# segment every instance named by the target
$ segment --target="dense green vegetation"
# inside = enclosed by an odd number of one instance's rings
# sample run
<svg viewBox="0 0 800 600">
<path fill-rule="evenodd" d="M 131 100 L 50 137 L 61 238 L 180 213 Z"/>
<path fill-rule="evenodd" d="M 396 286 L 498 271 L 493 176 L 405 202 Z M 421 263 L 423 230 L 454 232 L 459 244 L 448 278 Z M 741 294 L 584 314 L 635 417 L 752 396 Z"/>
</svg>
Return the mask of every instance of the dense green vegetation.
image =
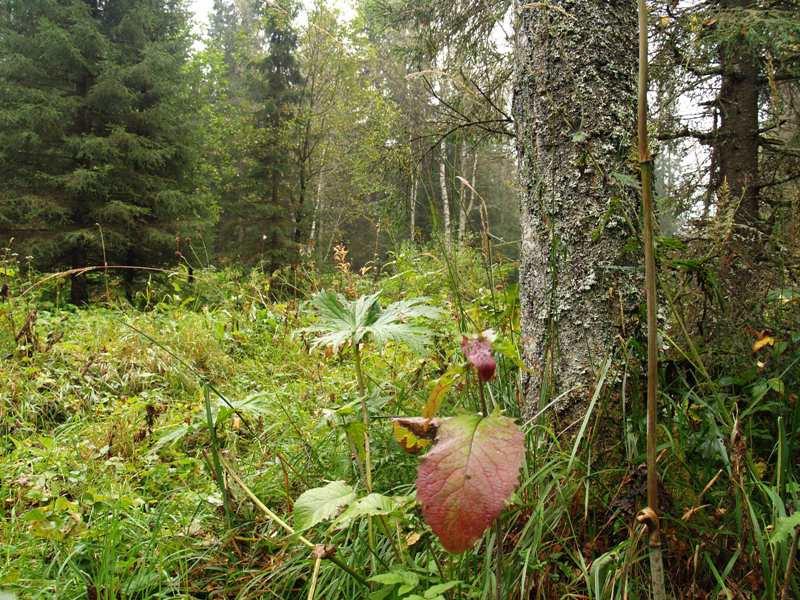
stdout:
<svg viewBox="0 0 800 600">
<path fill-rule="evenodd" d="M 184 71 L 191 42 L 184 11 L 174 2 L 160 8 L 148 2 L 110 3 L 100 11 L 97 3 L 44 1 L 40 2 L 4 2 L 0 24 L 0 52 L 2 56 L 0 144 L 3 148 L 0 173 L 5 186 L 0 201 L 0 226 L 16 238 L 17 246 L 48 268 L 76 268 L 105 261 L 135 266 L 149 266 L 172 262 L 176 235 L 198 235 L 214 221 L 213 202 L 197 190 L 197 104 Z M 78 279 L 71 295 L 75 304 L 88 302 L 88 292 Z"/>
<path fill-rule="evenodd" d="M 449 263 L 408 247 L 383 268 L 378 278 L 353 274 L 345 260 L 327 277 L 300 269 L 269 278 L 260 273 L 199 271 L 190 285 L 183 270 L 152 281 L 135 297 L 136 307 L 116 302 L 76 311 L 65 302 L 62 282 L 42 280 L 9 260 L 2 266 L 16 298 L 2 305 L 2 448 L 0 589 L 16 590 L 23 598 L 306 597 L 314 581 L 318 598 L 366 597 L 358 580 L 324 559 L 316 577 L 311 550 L 257 508 L 233 476 L 237 476 L 276 515 L 296 525 L 293 503 L 307 490 L 341 480 L 361 498 L 368 494 L 352 450 L 363 455 L 359 386 L 350 351 L 309 350 L 315 332 L 302 330 L 318 323 L 308 299 L 321 287 L 353 298 L 381 289 L 381 304 L 425 295 L 443 317 L 418 324 L 431 332 L 432 344 L 414 353 L 401 341 L 363 349 L 363 370 L 370 421 L 373 489 L 385 497 L 379 508 L 362 507 L 337 521 L 311 519 L 303 535 L 313 544 L 334 544 L 338 560 L 372 582 L 372 598 L 414 597 L 434 588 L 428 598 L 492 597 L 497 531 L 502 537 L 501 578 L 508 597 L 558 597 L 574 592 L 596 598 L 643 597 L 643 537 L 628 528 L 643 495 L 644 418 L 636 366 L 643 352 L 633 339 L 627 346 L 629 370 L 623 392 L 627 426 L 610 440 L 601 424 L 607 407 L 598 402 L 569 432 L 556 429 L 541 414 L 523 422 L 528 451 L 521 481 L 496 529 L 467 554 L 448 555 L 424 523 L 412 499 L 417 459 L 401 451 L 388 417 L 420 414 L 433 391 L 447 381 L 441 414 L 480 411 L 479 398 L 467 380 L 453 382 L 452 371 L 464 363 L 460 334 L 495 328 L 498 375 L 489 385 L 487 402 L 511 416 L 520 416 L 519 308 L 507 263 L 484 270 L 474 254 Z M 759 350 L 737 358 L 738 368 L 725 372 L 705 348 L 693 348 L 679 328 L 669 332 L 670 355 L 662 370 L 666 424 L 658 436 L 665 505 L 664 528 L 674 589 L 714 592 L 772 594 L 782 587 L 800 488 L 797 478 L 798 384 L 800 348 L 796 295 L 772 299 L 772 334 L 760 337 Z M 375 527 L 375 556 L 369 553 L 367 514 L 382 515 L 387 528 Z M 595 448 L 608 448 L 621 462 L 598 470 Z M 224 488 L 218 486 L 216 452 L 224 463 Z"/>
<path fill-rule="evenodd" d="M 513 242 L 519 231 L 513 209 L 511 147 L 505 135 L 463 132 L 438 144 L 449 122 L 440 120 L 426 77 L 409 76 L 418 66 L 406 59 L 403 38 L 386 46 L 387 16 L 364 5 L 351 23 L 324 2 L 302 7 L 292 0 L 278 2 L 217 0 L 201 38 L 194 34 L 187 2 L 5 0 L 0 6 L 0 175 L 5 183 L 0 193 L 0 235 L 41 270 L 72 269 L 99 264 L 154 267 L 186 262 L 194 268 L 220 263 L 273 270 L 305 258 L 330 260 L 334 246 L 345 241 L 359 267 L 411 236 L 423 241 L 437 235 L 443 221 L 461 241 L 490 217 L 494 235 Z M 88 302 L 85 279 L 73 274 L 73 304 Z M 126 272 L 131 296 L 139 272 Z M 438 206 L 442 197 L 449 199 L 446 215 Z M 469 92 L 454 87 L 453 99 Z M 479 216 L 481 201 L 488 215 Z"/>
<path fill-rule="evenodd" d="M 799 0 L 550 0 L 545 2 L 405 0 L 213 0 L 205 28 L 191 21 L 200 4 L 186 0 L 0 0 L 0 600 L 194 598 L 344 600 L 570 599 L 615 600 L 787 600 L 800 597 L 800 9 Z"/>
</svg>

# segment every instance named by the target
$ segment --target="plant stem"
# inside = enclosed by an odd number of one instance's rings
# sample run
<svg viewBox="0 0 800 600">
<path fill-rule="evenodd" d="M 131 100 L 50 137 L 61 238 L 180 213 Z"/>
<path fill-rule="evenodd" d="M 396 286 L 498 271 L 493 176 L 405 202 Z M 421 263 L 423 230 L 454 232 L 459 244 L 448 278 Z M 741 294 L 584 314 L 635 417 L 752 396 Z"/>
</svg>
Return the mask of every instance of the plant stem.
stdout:
<svg viewBox="0 0 800 600">
<path fill-rule="evenodd" d="M 364 428 L 364 447 L 365 451 L 364 458 L 365 484 L 368 493 L 372 493 L 372 473 L 368 407 L 366 401 L 366 396 L 367 390 L 363 373 L 361 352 L 359 343 L 353 343 L 355 369 L 362 414 L 362 420 Z M 373 523 L 371 516 L 367 516 L 368 534 L 368 544 L 372 554 L 373 571 L 375 564 L 374 554 L 376 550 Z"/>
<path fill-rule="evenodd" d="M 488 416 L 487 404 L 485 399 L 484 382 L 479 380 L 478 382 L 479 396 L 481 405 L 481 409 L 484 417 Z"/>
<path fill-rule="evenodd" d="M 240 487 L 256 506 L 272 520 L 284 529 L 291 535 L 296 537 L 302 544 L 313 550 L 316 546 L 301 534 L 298 533 L 289 525 L 275 513 L 268 508 L 249 488 L 221 455 L 220 461 L 225 470 L 234 481 Z M 366 579 L 355 571 L 334 555 L 326 556 L 326 560 L 330 561 L 353 578 L 363 586 L 368 587 Z"/>
<path fill-rule="evenodd" d="M 312 576 L 311 585 L 307 596 L 307 600 L 314 600 L 318 579 L 321 562 L 322 559 L 321 556 L 316 556 Z"/>
<path fill-rule="evenodd" d="M 359 393 L 362 397 L 366 394 L 366 385 L 363 373 L 360 343 L 353 343 L 354 355 L 355 368 L 357 380 L 357 384 Z"/>
<path fill-rule="evenodd" d="M 791 576 L 796 558 L 798 543 L 798 538 L 800 535 L 800 527 L 796 527 L 791 541 L 791 545 L 789 551 L 789 556 L 787 562 L 786 571 L 784 575 L 784 579 L 780 595 L 780 600 L 788 600 L 788 591 L 791 585 Z"/>
<path fill-rule="evenodd" d="M 362 367 L 362 362 L 360 348 L 360 344 L 354 344 L 354 360 L 361 406 L 362 416 L 362 420 L 364 427 L 365 459 L 365 464 L 366 486 L 368 493 L 372 493 L 372 477 L 370 444 L 369 429 L 369 420 L 368 409 L 366 401 L 366 387 Z"/>
<path fill-rule="evenodd" d="M 216 429 L 211 407 L 210 394 L 208 387 L 203 387 L 207 426 L 211 443 L 211 459 L 209 462 L 214 474 L 214 478 L 220 491 L 222 497 L 224 510 L 227 524 L 230 529 L 233 525 L 233 520 L 222 468 L 220 461 L 219 446 Z"/>
<path fill-rule="evenodd" d="M 495 600 L 502 600 L 502 558 L 503 554 L 502 547 L 502 528 L 499 515 L 495 522 Z"/>
<path fill-rule="evenodd" d="M 495 521 L 495 600 L 502 600 L 502 585 L 501 581 L 502 573 L 502 529 L 499 515 Z M 484 417 L 488 416 L 488 412 L 485 394 L 485 382 L 478 378 L 478 389 L 482 412 Z"/>
<path fill-rule="evenodd" d="M 649 550 L 652 592 L 655 600 L 662 600 L 666 598 L 658 516 L 658 480 L 656 458 L 656 427 L 658 362 L 656 297 L 656 272 L 653 235 L 652 207 L 652 158 L 650 154 L 647 124 L 648 109 L 647 104 L 648 78 L 648 12 L 646 0 L 638 0 L 639 24 L 638 141 L 638 147 L 641 176 L 647 307 L 648 359 L 647 396 L 647 500 L 653 516 L 649 523 Z"/>
</svg>

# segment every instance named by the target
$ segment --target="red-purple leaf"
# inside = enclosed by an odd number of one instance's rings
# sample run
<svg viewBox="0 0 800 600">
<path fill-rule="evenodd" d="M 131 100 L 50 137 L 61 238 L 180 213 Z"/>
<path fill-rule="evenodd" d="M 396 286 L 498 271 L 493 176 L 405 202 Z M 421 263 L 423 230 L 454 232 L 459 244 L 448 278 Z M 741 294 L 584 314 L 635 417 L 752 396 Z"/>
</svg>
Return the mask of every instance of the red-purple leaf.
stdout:
<svg viewBox="0 0 800 600">
<path fill-rule="evenodd" d="M 470 548 L 502 511 L 508 498 L 517 487 L 520 467 L 524 456 L 524 436 L 512 419 L 501 416 L 464 415 L 439 421 L 435 446 L 423 458 L 419 467 L 417 481 L 417 497 L 421 504 L 424 518 L 449 552 L 462 552 Z"/>
<path fill-rule="evenodd" d="M 495 373 L 496 367 L 496 363 L 492 354 L 491 343 L 485 336 L 481 335 L 476 338 L 471 338 L 463 337 L 461 344 L 462 350 L 470 363 L 477 370 L 480 381 L 485 382 L 491 380 Z"/>
</svg>

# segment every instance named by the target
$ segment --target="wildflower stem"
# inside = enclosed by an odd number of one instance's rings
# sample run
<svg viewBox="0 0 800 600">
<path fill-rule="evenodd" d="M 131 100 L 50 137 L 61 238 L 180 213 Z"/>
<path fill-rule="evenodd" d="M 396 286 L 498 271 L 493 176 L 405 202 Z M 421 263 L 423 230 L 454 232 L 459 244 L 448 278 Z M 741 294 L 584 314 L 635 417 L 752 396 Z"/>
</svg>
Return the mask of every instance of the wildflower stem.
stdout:
<svg viewBox="0 0 800 600">
<path fill-rule="evenodd" d="M 366 401 L 366 395 L 367 391 L 362 366 L 362 361 L 360 343 L 353 342 L 354 360 L 359 396 L 361 405 L 362 419 L 364 430 L 364 461 L 365 481 L 367 492 L 372 494 L 372 471 L 369 426 L 369 420 L 368 407 Z M 368 531 L 368 545 L 373 554 L 373 564 L 375 550 L 374 531 L 372 519 L 369 515 L 367 519 Z"/>
<path fill-rule="evenodd" d="M 481 409 L 483 416 L 488 416 L 488 412 L 484 389 L 485 383 L 479 379 L 478 380 L 479 398 L 480 396 Z"/>
<path fill-rule="evenodd" d="M 299 533 L 264 504 L 243 481 L 235 471 L 221 455 L 220 462 L 225 470 L 233 481 L 241 488 L 254 504 L 258 508 L 272 520 L 307 547 L 313 550 L 315 546 L 312 542 Z M 331 555 L 324 557 L 355 579 L 357 582 L 366 587 L 369 585 L 364 577 L 356 572 L 335 555 Z"/>
</svg>

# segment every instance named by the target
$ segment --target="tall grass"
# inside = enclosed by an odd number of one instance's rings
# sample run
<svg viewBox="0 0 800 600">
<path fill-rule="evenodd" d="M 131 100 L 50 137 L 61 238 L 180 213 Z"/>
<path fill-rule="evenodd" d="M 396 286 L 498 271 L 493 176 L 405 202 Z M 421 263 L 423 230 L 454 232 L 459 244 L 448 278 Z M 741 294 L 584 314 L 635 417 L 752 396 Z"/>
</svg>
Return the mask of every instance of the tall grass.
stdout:
<svg viewBox="0 0 800 600">
<path fill-rule="evenodd" d="M 360 274 L 293 277 L 303 295 L 324 288 L 360 293 L 380 289 L 388 300 L 425 295 L 449 314 L 434 325 L 434 346 L 421 357 L 395 344 L 361 357 L 370 422 L 374 490 L 390 496 L 412 494 L 417 459 L 403 454 L 392 437 L 390 416 L 418 414 L 436 380 L 460 357 L 460 334 L 492 328 L 502 335 L 496 350 L 499 374 L 487 387 L 486 402 L 524 425 L 528 453 L 520 485 L 500 520 L 469 553 L 448 556 L 413 508 L 387 517 L 370 549 L 365 518 L 334 529 L 325 522 L 301 533 L 309 543 L 335 546 L 337 558 L 358 577 L 325 558 L 317 564 L 312 549 L 263 512 L 243 488 L 214 465 L 229 464 L 246 488 L 273 513 L 290 525 L 292 503 L 304 490 L 335 480 L 355 481 L 359 476 L 348 438 L 360 416 L 359 388 L 348 359 L 311 350 L 294 332 L 313 323 L 293 298 L 271 299 L 269 277 L 197 271 L 194 289 L 153 280 L 144 312 L 119 303 L 75 312 L 53 304 L 51 293 L 0 304 L 0 349 L 6 357 L 0 391 L 0 586 L 27 598 L 152 598 L 181 597 L 354 599 L 411 597 L 443 585 L 443 598 L 492 598 L 499 587 L 505 598 L 648 598 L 647 542 L 634 518 L 645 502 L 642 472 L 646 424 L 637 373 L 645 354 L 637 339 L 629 339 L 620 353 L 628 363 L 623 391 L 624 425 L 610 445 L 598 423 L 615 405 L 599 397 L 584 418 L 566 433 L 553 428 L 546 405 L 536 416 L 523 412 L 518 307 L 513 281 L 514 265 L 462 252 L 447 254 L 399 249 L 378 280 Z M 662 478 L 663 535 L 668 591 L 674 598 L 755 598 L 766 600 L 800 597 L 796 563 L 800 410 L 800 327 L 783 305 L 776 305 L 771 331 L 775 344 L 722 359 L 692 331 L 680 281 L 664 280 L 669 321 L 661 325 L 667 358 L 660 372 L 661 405 L 657 455 Z M 472 386 L 456 387 L 447 396 L 445 412 L 477 411 L 481 401 Z M 17 343 L 15 329 L 36 306 L 38 346 L 31 355 Z M 363 586 L 358 580 L 395 572 L 420 581 L 405 595 L 400 584 Z M 617 449 L 618 460 L 606 465 L 594 448 Z M 228 402 L 208 393 L 210 383 Z"/>
</svg>

